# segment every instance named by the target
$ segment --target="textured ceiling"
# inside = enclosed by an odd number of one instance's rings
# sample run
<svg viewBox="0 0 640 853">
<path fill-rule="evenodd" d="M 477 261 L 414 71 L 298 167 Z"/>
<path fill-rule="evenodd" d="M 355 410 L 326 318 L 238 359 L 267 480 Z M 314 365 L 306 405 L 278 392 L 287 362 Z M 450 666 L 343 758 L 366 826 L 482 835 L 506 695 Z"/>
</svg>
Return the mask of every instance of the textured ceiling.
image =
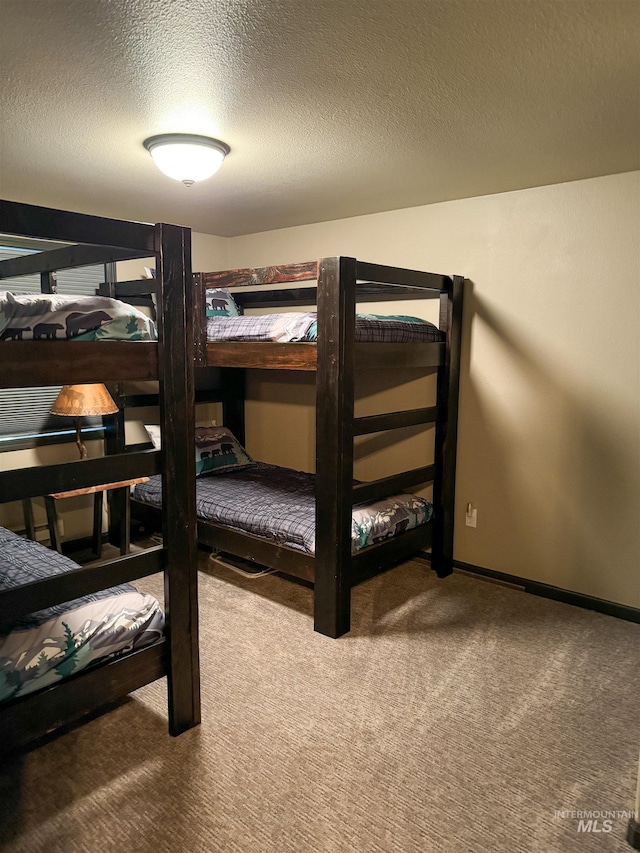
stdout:
<svg viewBox="0 0 640 853">
<path fill-rule="evenodd" d="M 222 0 L 0 0 L 1 144 L 0 196 L 12 199 L 111 216 L 182 223 L 205 233 L 232 235 L 626 171 L 640 167 L 639 46 L 640 5 L 634 0 Z M 141 143 L 146 137 L 163 132 L 189 132 L 222 138 L 232 151 L 215 178 L 187 189 L 159 173 Z"/>
</svg>

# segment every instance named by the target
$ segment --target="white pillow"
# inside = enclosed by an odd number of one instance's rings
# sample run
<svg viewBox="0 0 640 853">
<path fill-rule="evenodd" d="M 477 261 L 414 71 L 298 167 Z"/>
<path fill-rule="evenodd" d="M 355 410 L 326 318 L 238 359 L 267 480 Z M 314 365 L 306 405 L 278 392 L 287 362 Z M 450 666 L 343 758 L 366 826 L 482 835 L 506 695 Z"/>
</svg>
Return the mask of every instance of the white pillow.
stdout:
<svg viewBox="0 0 640 853">
<path fill-rule="evenodd" d="M 158 425 L 144 425 L 144 427 L 154 448 L 157 450 L 161 449 L 161 427 Z"/>
</svg>

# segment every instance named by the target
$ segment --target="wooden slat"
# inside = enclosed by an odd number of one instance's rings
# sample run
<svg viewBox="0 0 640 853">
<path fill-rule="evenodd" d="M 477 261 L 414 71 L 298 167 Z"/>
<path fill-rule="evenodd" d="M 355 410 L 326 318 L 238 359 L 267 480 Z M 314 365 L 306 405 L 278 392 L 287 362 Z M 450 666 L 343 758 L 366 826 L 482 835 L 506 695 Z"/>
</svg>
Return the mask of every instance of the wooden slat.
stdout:
<svg viewBox="0 0 640 853">
<path fill-rule="evenodd" d="M 80 233 L 87 244 L 105 245 L 137 249 L 137 257 L 149 257 L 155 253 L 154 228 L 150 224 L 104 218 L 4 200 L 0 200 L 0 233 L 6 234 L 76 243 Z"/>
<path fill-rule="evenodd" d="M 139 477 L 131 480 L 118 481 L 105 484 L 102 484 L 70 490 L 66 490 L 59 493 L 53 493 L 48 496 L 58 500 L 74 497 L 92 494 L 97 494 L 112 490 L 121 490 L 127 487 L 134 486 L 148 481 L 149 477 Z"/>
<path fill-rule="evenodd" d="M 358 302 L 376 302 L 426 299 L 439 297 L 439 290 L 433 290 L 425 288 L 407 287 L 400 285 L 388 285 L 383 283 L 367 282 L 362 283 L 358 283 L 356 289 L 356 298 Z"/>
<path fill-rule="evenodd" d="M 277 544 L 248 533 L 240 532 L 214 522 L 198 520 L 198 541 L 212 548 L 240 557 L 258 565 L 269 567 L 294 577 L 313 582 L 315 562 L 312 556 L 283 545 Z"/>
<path fill-rule="evenodd" d="M 166 561 L 165 549 L 159 546 L 140 553 L 127 555 L 101 565 L 89 565 L 10 589 L 0 591 L 0 623 L 7 623 L 14 619 L 70 600 L 159 572 L 163 571 Z"/>
<path fill-rule="evenodd" d="M 208 272 L 202 273 L 206 287 L 234 287 L 248 285 L 261 285 L 317 279 L 318 261 L 313 261 L 258 268 L 249 268 L 233 270 Z"/>
<path fill-rule="evenodd" d="M 315 371 L 317 354 L 316 344 L 310 343 L 228 342 L 208 342 L 207 347 L 207 366 L 298 370 L 305 371 Z"/>
<path fill-rule="evenodd" d="M 162 451 L 149 450 L 139 452 L 81 460 L 58 465 L 38 466 L 16 470 L 0 471 L 0 502 L 7 502 L 111 482 L 115 479 L 124 480 L 147 476 L 161 472 Z"/>
<path fill-rule="evenodd" d="M 48 386 L 52 385 L 156 379 L 158 374 L 158 351 L 156 342 L 110 341 L 32 341 L 0 341 L 0 387 L 11 388 Z"/>
<path fill-rule="evenodd" d="M 435 468 L 434 464 L 404 472 L 374 481 L 359 484 L 353 487 L 353 504 L 368 503 L 389 496 L 418 485 L 430 482 L 434 478 Z"/>
<path fill-rule="evenodd" d="M 451 279 L 447 276 L 420 271 L 387 266 L 367 263 L 358 261 L 356 274 L 358 281 L 371 282 L 377 282 L 394 285 L 400 285 L 421 288 L 433 289 L 439 291 L 445 290 L 451 283 Z"/>
<path fill-rule="evenodd" d="M 234 292 L 233 297 L 238 306 L 254 308 L 271 308 L 306 305 L 315 305 L 317 298 L 317 287 L 285 288 L 277 290 L 266 290 Z"/>
<path fill-rule="evenodd" d="M 353 555 L 349 572 L 350 580 L 352 586 L 368 579 L 418 554 L 421 550 L 430 546 L 432 535 L 432 523 L 427 523 L 392 538 L 376 544 L 360 551 Z"/>
<path fill-rule="evenodd" d="M 437 407 L 429 407 L 398 412 L 367 416 L 354 419 L 354 425 L 353 432 L 354 436 L 368 434 L 381 431 L 435 422 L 437 415 Z"/>
<path fill-rule="evenodd" d="M 101 284 L 98 289 L 98 294 L 115 298 L 119 298 L 135 296 L 149 296 L 158 292 L 158 283 L 156 279 L 141 279 L 131 281 L 110 283 L 106 282 Z"/>
<path fill-rule="evenodd" d="M 159 405 L 159 393 L 153 394 L 133 394 L 123 395 L 118 397 L 117 404 L 122 408 L 130 408 L 153 407 Z M 203 389 L 195 391 L 195 403 L 223 402 L 223 392 L 219 389 L 211 389 Z"/>
<path fill-rule="evenodd" d="M 28 254 L 0 261 L 0 279 L 10 278 L 37 273 L 45 273 L 93 265 L 110 263 L 139 257 L 139 252 L 132 249 L 112 247 L 101 245 L 93 245 L 79 244 L 46 251 Z"/>
<path fill-rule="evenodd" d="M 57 729 L 62 725 L 72 723 L 166 674 L 166 641 L 162 640 L 151 646 L 111 660 L 104 664 L 84 670 L 44 689 L 18 699 L 0 704 L 0 752 L 13 751 Z"/>
<path fill-rule="evenodd" d="M 317 366 L 317 345 L 313 343 L 230 342 L 208 342 L 207 347 L 207 366 L 238 367 L 264 369 L 284 369 L 306 371 L 315 371 Z M 435 367 L 443 362 L 445 354 L 445 342 L 421 344 L 401 343 L 358 343 L 354 344 L 355 366 L 357 370 Z"/>
<path fill-rule="evenodd" d="M 357 370 L 436 367 L 443 363 L 445 355 L 445 343 L 441 342 L 416 344 L 408 343 L 355 343 L 355 365 Z"/>
</svg>

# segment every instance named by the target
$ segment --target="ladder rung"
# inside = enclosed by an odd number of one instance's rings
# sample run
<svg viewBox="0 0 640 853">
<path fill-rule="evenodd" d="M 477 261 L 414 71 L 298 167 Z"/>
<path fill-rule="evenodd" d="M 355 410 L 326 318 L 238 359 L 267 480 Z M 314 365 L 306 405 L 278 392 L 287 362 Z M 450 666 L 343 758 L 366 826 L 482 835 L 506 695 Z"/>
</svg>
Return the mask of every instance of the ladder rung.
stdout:
<svg viewBox="0 0 640 853">
<path fill-rule="evenodd" d="M 374 501 L 433 480 L 435 472 L 435 465 L 430 465 L 377 480 L 359 484 L 353 487 L 353 505 Z"/>
<path fill-rule="evenodd" d="M 362 417 L 353 420 L 353 435 L 362 435 L 380 431 L 436 422 L 438 414 L 438 406 L 429 407 Z"/>
</svg>

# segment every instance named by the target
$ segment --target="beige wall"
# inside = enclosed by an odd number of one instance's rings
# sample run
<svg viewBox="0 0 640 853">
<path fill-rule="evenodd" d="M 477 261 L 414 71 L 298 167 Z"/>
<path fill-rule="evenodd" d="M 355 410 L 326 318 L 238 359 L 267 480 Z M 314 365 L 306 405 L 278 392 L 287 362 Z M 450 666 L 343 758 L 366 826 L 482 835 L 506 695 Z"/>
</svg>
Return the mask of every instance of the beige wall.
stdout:
<svg viewBox="0 0 640 853">
<path fill-rule="evenodd" d="M 637 241 L 640 221 L 640 173 L 636 172 L 232 238 L 229 257 L 231 267 L 277 264 L 336 254 L 352 255 L 367 260 L 467 276 L 461 389 L 455 549 L 455 559 L 634 606 L 640 606 L 640 261 Z M 309 469 L 313 468 L 313 387 L 302 378 L 255 372 L 249 378 L 247 445 L 259 458 Z M 372 438 L 360 452 L 357 474 L 365 477 L 379 469 L 380 439 Z M 464 509 L 468 501 L 478 506 L 478 528 L 464 527 Z M 407 408 L 415 404 L 415 390 L 407 386 L 399 395 Z M 369 386 L 360 405 L 368 410 L 377 406 Z"/>
</svg>

